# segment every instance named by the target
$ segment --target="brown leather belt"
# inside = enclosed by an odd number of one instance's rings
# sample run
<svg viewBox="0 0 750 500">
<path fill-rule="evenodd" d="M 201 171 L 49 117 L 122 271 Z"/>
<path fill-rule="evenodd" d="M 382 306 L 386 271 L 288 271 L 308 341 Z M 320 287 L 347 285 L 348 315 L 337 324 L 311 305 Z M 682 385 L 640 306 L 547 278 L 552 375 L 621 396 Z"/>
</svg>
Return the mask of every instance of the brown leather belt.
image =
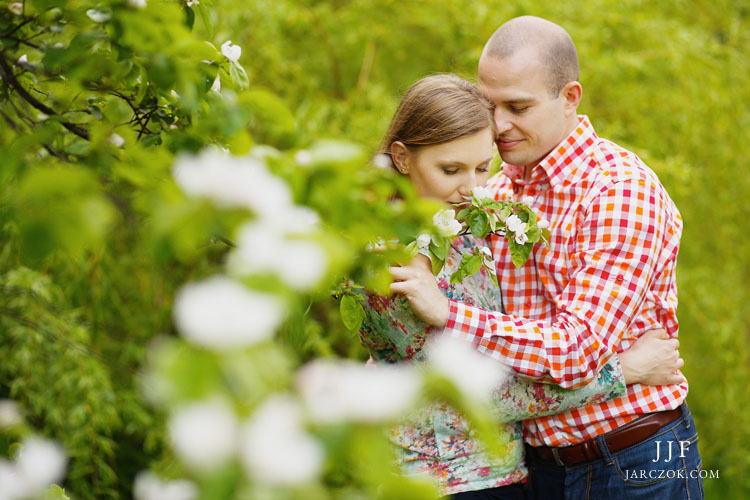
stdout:
<svg viewBox="0 0 750 500">
<path fill-rule="evenodd" d="M 604 434 L 604 438 L 610 452 L 615 452 L 636 444 L 648 438 L 657 432 L 662 427 L 673 422 L 682 416 L 682 410 L 679 406 L 676 409 L 648 414 Z M 540 459 L 547 461 L 554 462 L 558 465 L 572 465 L 601 458 L 603 456 L 595 437 L 581 443 L 566 447 L 531 447 Z"/>
</svg>

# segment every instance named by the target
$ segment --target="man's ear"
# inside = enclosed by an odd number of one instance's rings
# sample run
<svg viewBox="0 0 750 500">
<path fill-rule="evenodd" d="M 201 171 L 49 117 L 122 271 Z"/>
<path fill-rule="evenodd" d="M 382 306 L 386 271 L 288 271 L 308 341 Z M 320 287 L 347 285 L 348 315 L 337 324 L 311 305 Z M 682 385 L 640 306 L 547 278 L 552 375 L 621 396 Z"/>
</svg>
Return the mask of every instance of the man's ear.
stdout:
<svg viewBox="0 0 750 500">
<path fill-rule="evenodd" d="M 566 115 L 571 116 L 576 115 L 578 107 L 580 103 L 582 95 L 582 85 L 577 81 L 571 81 L 565 85 L 561 91 L 561 94 L 565 101 L 565 105 Z"/>
<path fill-rule="evenodd" d="M 409 171 L 409 158 L 410 152 L 406 146 L 400 141 L 394 141 L 391 145 L 390 149 L 391 157 L 395 167 L 401 174 L 408 175 Z"/>
</svg>

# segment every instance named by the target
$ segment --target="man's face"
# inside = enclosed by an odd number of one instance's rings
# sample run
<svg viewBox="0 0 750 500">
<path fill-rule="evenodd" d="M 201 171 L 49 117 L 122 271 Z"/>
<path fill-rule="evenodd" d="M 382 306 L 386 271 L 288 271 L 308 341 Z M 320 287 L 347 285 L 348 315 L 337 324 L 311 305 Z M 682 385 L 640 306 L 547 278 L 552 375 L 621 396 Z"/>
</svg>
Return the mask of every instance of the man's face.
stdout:
<svg viewBox="0 0 750 500">
<path fill-rule="evenodd" d="M 496 144 L 503 160 L 508 163 L 520 166 L 535 166 L 570 133 L 571 116 L 575 116 L 575 107 L 571 108 L 566 98 L 564 89 L 556 98 L 550 91 L 546 69 L 538 59 L 533 48 L 519 49 L 510 57 L 499 59 L 484 55 L 480 58 L 478 74 L 479 87 L 484 96 L 495 105 L 494 117 L 497 128 Z"/>
</svg>

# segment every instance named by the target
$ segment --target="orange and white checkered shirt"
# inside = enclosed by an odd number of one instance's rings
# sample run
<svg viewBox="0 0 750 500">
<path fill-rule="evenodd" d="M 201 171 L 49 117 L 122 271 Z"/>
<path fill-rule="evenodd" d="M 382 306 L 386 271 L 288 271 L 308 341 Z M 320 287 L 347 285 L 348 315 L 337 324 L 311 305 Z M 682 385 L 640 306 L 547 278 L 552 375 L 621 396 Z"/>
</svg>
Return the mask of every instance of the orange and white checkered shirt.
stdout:
<svg viewBox="0 0 750 500">
<path fill-rule="evenodd" d="M 660 325 L 674 338 L 678 332 L 675 268 L 682 226 L 681 215 L 654 173 L 633 153 L 597 136 L 587 117 L 579 116 L 579 126 L 532 171 L 531 180 L 524 182 L 522 168 L 506 165 L 488 184 L 498 200 L 533 198 L 531 208 L 550 223 L 551 239 L 549 246 L 535 245 L 528 262 L 518 270 L 513 266 L 505 238 L 489 235 L 507 315 L 499 311 L 487 311 L 451 300 L 445 334 L 471 339 L 481 351 L 512 366 L 518 373 L 573 389 L 590 381 L 613 352 L 625 350 L 643 332 Z M 660 386 L 630 385 L 624 397 L 559 414 L 525 421 L 525 436 L 530 445 L 564 446 L 578 443 L 613 429 L 645 413 L 678 408 L 688 392 L 687 382 L 678 385 Z"/>
</svg>

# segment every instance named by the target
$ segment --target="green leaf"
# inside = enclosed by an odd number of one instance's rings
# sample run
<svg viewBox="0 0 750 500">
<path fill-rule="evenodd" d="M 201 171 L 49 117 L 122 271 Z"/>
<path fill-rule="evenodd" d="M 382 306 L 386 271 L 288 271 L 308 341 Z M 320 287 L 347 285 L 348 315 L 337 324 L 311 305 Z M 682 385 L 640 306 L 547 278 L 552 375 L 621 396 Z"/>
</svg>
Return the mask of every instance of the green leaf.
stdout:
<svg viewBox="0 0 750 500">
<path fill-rule="evenodd" d="M 456 219 L 463 219 L 467 217 L 471 211 L 471 209 L 469 208 L 465 208 L 461 210 L 460 210 L 456 216 Z"/>
<path fill-rule="evenodd" d="M 438 257 L 431 252 L 432 256 L 431 261 L 431 266 L 433 274 L 437 276 L 443 268 L 445 260 Z"/>
<path fill-rule="evenodd" d="M 533 243 L 527 243 L 523 245 L 518 244 L 511 238 L 507 238 L 509 247 L 511 253 L 512 261 L 515 267 L 518 268 L 522 267 L 528 260 L 533 247 Z"/>
<path fill-rule="evenodd" d="M 192 30 L 195 20 L 195 14 L 192 8 L 186 5 L 185 8 L 185 12 L 186 16 L 185 19 L 185 23 L 188 28 Z"/>
<path fill-rule="evenodd" d="M 488 214 L 484 211 L 476 211 L 471 217 L 469 223 L 472 235 L 477 238 L 482 238 L 486 237 L 489 231 L 489 225 Z"/>
<path fill-rule="evenodd" d="M 447 257 L 450 247 L 450 242 L 448 239 L 441 237 L 436 237 L 436 236 L 432 238 L 429 248 L 432 254 L 433 254 L 438 258 L 444 261 Z"/>
<path fill-rule="evenodd" d="M 460 283 L 463 279 L 476 273 L 481 269 L 483 261 L 483 256 L 476 248 L 473 253 L 464 254 L 458 268 L 451 276 L 450 283 Z"/>
<path fill-rule="evenodd" d="M 361 304 L 352 295 L 344 295 L 341 300 L 340 305 L 340 314 L 345 327 L 351 331 L 355 331 L 359 329 L 365 316 L 364 310 Z"/>
<path fill-rule="evenodd" d="M 230 61 L 230 76 L 235 85 L 241 90 L 246 90 L 249 86 L 249 79 L 247 74 L 245 70 L 239 63 L 234 61 Z"/>
</svg>

